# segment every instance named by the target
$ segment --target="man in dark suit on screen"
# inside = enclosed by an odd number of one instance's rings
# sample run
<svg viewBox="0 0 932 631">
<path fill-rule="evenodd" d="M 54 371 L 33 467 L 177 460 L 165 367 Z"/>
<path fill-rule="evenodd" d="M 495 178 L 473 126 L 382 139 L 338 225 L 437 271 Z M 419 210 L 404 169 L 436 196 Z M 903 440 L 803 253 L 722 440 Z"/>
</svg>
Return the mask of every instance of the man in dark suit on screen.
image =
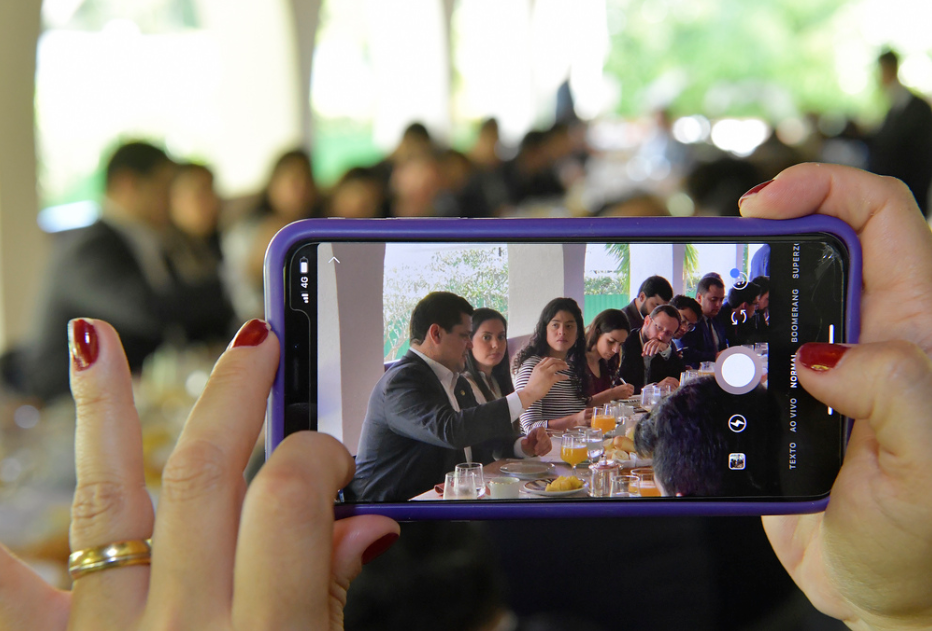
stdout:
<svg viewBox="0 0 932 631">
<path fill-rule="evenodd" d="M 714 362 L 721 351 L 727 348 L 727 335 L 724 327 L 717 317 L 722 308 L 725 295 L 724 283 L 718 274 L 711 273 L 704 276 L 697 285 L 697 300 L 702 310 L 702 315 L 694 328 L 675 342 L 685 364 L 690 367 L 697 368 L 704 362 Z"/>
<path fill-rule="evenodd" d="M 403 502 L 430 489 L 459 463 L 469 461 L 488 463 L 503 457 L 530 457 L 550 452 L 551 442 L 543 428 L 523 437 L 515 434 L 512 423 L 527 406 L 545 396 L 553 384 L 567 378 L 557 372 L 568 368 L 562 360 L 547 358 L 539 364 L 525 389 L 483 405 L 477 405 L 470 386 L 460 374 L 465 368 L 465 355 L 471 344 L 471 305 L 462 297 L 446 292 L 434 292 L 422 299 L 412 312 L 410 327 L 411 350 L 380 379 L 371 394 L 356 459 L 356 474 L 346 493 L 348 499 L 369 502 Z"/>
</svg>

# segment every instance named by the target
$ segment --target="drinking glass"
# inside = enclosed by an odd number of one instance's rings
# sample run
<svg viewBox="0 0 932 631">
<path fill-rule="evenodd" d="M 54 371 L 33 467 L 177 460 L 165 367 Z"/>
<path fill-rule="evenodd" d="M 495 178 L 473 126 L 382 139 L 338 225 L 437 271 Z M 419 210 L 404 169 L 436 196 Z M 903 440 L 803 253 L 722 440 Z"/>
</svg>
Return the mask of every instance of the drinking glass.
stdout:
<svg viewBox="0 0 932 631">
<path fill-rule="evenodd" d="M 613 461 L 603 461 L 591 464 L 589 468 L 591 473 L 589 491 L 589 495 L 593 497 L 610 497 L 612 493 L 612 483 L 613 479 L 621 470 L 621 466 Z"/>
<path fill-rule="evenodd" d="M 638 478 L 638 492 L 641 497 L 661 497 L 660 489 L 656 486 L 653 469 L 648 467 L 632 469 L 631 473 Z"/>
<path fill-rule="evenodd" d="M 617 422 L 613 411 L 615 406 L 608 404 L 607 405 L 594 407 L 591 422 L 591 427 L 600 430 L 603 434 L 607 434 L 615 429 Z"/>
<path fill-rule="evenodd" d="M 587 448 L 584 435 L 577 432 L 567 432 L 562 436 L 561 443 L 561 456 L 562 460 L 574 468 L 587 459 Z"/>
<path fill-rule="evenodd" d="M 658 403 L 660 402 L 661 396 L 661 392 L 658 386 L 651 384 L 643 387 L 641 394 L 641 407 L 649 411 Z"/>
<path fill-rule="evenodd" d="M 459 473 L 461 472 L 465 475 L 471 472 L 474 477 L 474 482 L 476 489 L 476 493 L 477 497 L 483 494 L 485 485 L 483 471 L 483 466 L 481 463 L 473 462 L 468 462 L 455 465 L 455 472 Z"/>
<path fill-rule="evenodd" d="M 475 472 L 471 471 L 458 471 L 450 472 L 445 474 L 443 500 L 461 500 L 478 499 L 478 494 L 476 490 Z"/>
<path fill-rule="evenodd" d="M 604 452 L 603 434 L 602 430 L 595 428 L 587 428 L 584 433 L 584 438 L 586 446 L 586 452 L 590 463 L 595 463 L 603 456 Z"/>
<path fill-rule="evenodd" d="M 612 478 L 611 497 L 639 497 L 638 486 L 638 480 L 637 476 L 619 473 Z"/>
</svg>

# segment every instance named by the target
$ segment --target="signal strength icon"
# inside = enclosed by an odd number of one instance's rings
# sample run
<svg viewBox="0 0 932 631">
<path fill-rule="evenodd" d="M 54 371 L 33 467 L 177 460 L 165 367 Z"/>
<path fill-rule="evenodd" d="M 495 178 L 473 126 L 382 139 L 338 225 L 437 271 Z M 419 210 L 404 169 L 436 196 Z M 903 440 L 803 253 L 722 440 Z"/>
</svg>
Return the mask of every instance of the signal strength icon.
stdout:
<svg viewBox="0 0 932 631">
<path fill-rule="evenodd" d="M 302 298 L 304 303 L 307 304 L 309 303 L 309 294 L 305 292 L 300 294 Z"/>
</svg>

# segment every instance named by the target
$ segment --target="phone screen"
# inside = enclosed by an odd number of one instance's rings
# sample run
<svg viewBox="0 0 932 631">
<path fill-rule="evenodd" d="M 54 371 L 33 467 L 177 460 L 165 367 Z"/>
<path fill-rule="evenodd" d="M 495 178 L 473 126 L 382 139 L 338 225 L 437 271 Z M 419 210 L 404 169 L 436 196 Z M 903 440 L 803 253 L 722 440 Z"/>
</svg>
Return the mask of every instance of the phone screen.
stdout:
<svg viewBox="0 0 932 631">
<path fill-rule="evenodd" d="M 577 500 L 581 502 L 654 501 L 660 496 L 680 496 L 684 501 L 729 500 L 798 501 L 826 497 L 842 462 L 848 420 L 815 400 L 798 385 L 793 365 L 794 353 L 806 341 L 845 341 L 847 262 L 844 243 L 829 234 L 756 237 L 751 242 L 691 236 L 668 240 L 607 238 L 534 241 L 513 237 L 500 240 L 310 240 L 294 243 L 284 258 L 284 435 L 307 428 L 328 433 L 342 441 L 356 460 L 357 474 L 339 500 L 348 503 L 442 502 L 451 499 L 457 463 L 482 462 L 484 475 L 471 500 L 534 502 Z M 605 310 L 628 311 L 630 324 L 625 343 L 588 347 L 600 374 L 589 371 L 586 386 L 631 384 L 631 396 L 606 402 L 583 424 L 602 428 L 601 435 L 570 428 L 545 430 L 552 450 L 539 456 L 526 452 L 522 436 L 561 422 L 543 417 L 560 409 L 539 401 L 516 417 L 501 395 L 526 381 L 529 369 L 515 359 L 540 360 L 553 346 L 543 338 L 545 309 L 556 298 L 571 298 L 581 311 L 583 332 Z M 425 361 L 412 343 L 411 320 L 414 307 L 434 291 L 461 296 L 474 309 L 495 309 L 504 325 L 506 348 L 500 350 L 499 384 L 486 374 L 486 392 L 469 379 L 468 365 L 447 367 L 452 377 Z M 667 299 L 638 292 L 648 277 L 661 277 L 677 296 L 699 297 L 700 314 L 686 309 L 654 311 Z M 579 397 L 570 409 L 595 408 L 579 386 L 582 372 L 571 365 L 566 382 L 545 396 Z M 559 477 L 576 478 L 583 487 L 559 491 L 549 483 Z M 764 275 L 769 283 L 766 295 L 753 291 L 751 280 Z M 701 284 L 707 274 L 717 274 L 722 286 Z M 593 445 L 601 441 L 577 459 L 571 449 Z M 607 476 L 594 475 L 599 464 L 607 465 Z M 472 398 L 459 399 L 468 382 Z M 444 376 L 451 380 L 446 390 L 438 389 Z M 644 356 L 646 346 L 665 349 Z M 500 417 L 507 411 L 510 434 Z M 522 349 L 536 342 L 537 353 Z"/>
</svg>

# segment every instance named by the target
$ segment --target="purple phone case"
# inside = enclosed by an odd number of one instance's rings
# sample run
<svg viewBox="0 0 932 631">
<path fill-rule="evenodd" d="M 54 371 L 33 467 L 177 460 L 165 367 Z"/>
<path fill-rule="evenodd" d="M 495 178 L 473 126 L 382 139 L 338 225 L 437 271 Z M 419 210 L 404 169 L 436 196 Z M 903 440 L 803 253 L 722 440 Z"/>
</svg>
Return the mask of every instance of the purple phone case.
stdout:
<svg viewBox="0 0 932 631">
<path fill-rule="evenodd" d="M 571 239 L 593 240 L 635 238 L 728 237 L 751 242 L 753 238 L 809 233 L 827 233 L 838 237 L 849 251 L 848 294 L 846 302 L 846 343 L 857 343 L 860 329 L 861 247 L 855 231 L 841 220 L 817 214 L 797 219 L 775 220 L 736 218 L 596 218 L 544 219 L 386 219 L 363 220 L 315 219 L 296 222 L 285 227 L 272 239 L 265 257 L 265 312 L 273 331 L 283 340 L 285 291 L 283 270 L 287 253 L 295 242 L 306 240 L 392 240 L 423 241 L 508 239 L 517 237 L 556 241 Z M 703 500 L 684 498 L 661 498 L 628 502 L 564 501 L 557 500 L 508 502 L 475 501 L 340 505 L 335 507 L 337 517 L 365 514 L 382 514 L 398 520 L 451 520 L 647 516 L 799 514 L 823 511 L 830 499 L 826 498 L 810 501 Z M 283 440 L 283 427 L 274 420 L 283 418 L 283 354 L 269 400 L 266 445 L 266 457 Z"/>
</svg>

